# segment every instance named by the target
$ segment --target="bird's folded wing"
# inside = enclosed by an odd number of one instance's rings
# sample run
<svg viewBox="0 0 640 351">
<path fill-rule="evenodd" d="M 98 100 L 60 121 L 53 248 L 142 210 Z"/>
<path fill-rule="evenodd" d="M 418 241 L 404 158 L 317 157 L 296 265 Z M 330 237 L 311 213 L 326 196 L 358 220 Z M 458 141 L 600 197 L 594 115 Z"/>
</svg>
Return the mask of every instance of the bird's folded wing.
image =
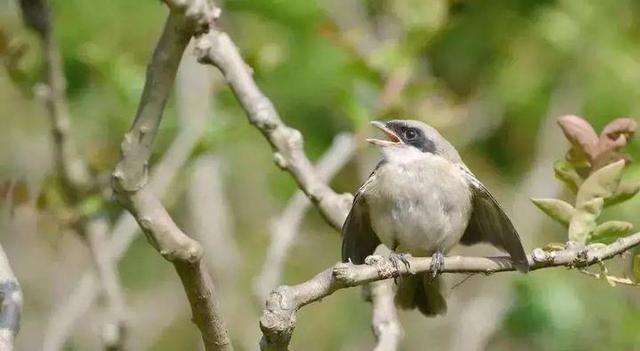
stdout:
<svg viewBox="0 0 640 351">
<path fill-rule="evenodd" d="M 487 242 L 509 253 L 517 269 L 522 272 L 527 272 L 529 268 L 527 257 L 517 232 L 513 224 L 495 199 L 482 183 L 469 171 L 465 167 L 461 166 L 472 191 L 473 211 L 467 228 L 460 241 L 463 245 L 469 245 L 481 242 Z"/>
<path fill-rule="evenodd" d="M 369 210 L 362 192 L 367 185 L 366 181 L 355 196 L 352 208 L 346 219 L 342 229 L 343 242 L 342 247 L 342 261 L 346 262 L 350 261 L 356 264 L 362 264 L 367 256 L 372 254 L 380 243 L 379 238 L 373 230 L 370 219 Z"/>
</svg>

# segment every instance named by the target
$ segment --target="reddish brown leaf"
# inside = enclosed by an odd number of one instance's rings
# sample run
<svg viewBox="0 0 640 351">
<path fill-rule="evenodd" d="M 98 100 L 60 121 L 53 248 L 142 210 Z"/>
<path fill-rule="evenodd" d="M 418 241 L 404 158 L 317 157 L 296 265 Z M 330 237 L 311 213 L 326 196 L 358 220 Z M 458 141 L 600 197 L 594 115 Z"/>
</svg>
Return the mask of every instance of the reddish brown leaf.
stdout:
<svg viewBox="0 0 640 351">
<path fill-rule="evenodd" d="M 624 135 L 627 140 L 631 139 L 634 135 L 637 125 L 636 120 L 629 118 L 619 118 L 610 122 L 603 130 L 600 137 L 600 140 L 604 139 L 617 140 L 620 135 Z"/>
<path fill-rule="evenodd" d="M 596 133 L 590 124 L 585 120 L 580 117 L 571 115 L 560 117 L 558 122 L 564 134 L 571 144 L 572 146 L 567 156 L 568 161 L 579 166 L 583 166 L 594 161 L 598 154 L 599 148 L 599 139 Z"/>
<path fill-rule="evenodd" d="M 593 166 L 594 170 L 602 167 L 606 165 L 617 161 L 623 159 L 627 160 L 629 158 L 622 151 L 628 140 L 633 137 L 637 126 L 637 124 L 635 120 L 628 118 L 620 118 L 612 121 L 604 128 L 600 136 L 598 156 L 594 159 Z"/>
</svg>

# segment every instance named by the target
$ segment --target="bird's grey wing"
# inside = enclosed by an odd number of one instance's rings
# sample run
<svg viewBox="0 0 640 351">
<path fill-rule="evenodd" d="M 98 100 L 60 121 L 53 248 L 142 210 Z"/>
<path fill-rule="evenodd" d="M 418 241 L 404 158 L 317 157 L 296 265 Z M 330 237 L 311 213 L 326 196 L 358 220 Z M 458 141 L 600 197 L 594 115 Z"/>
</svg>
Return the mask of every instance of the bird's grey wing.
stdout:
<svg viewBox="0 0 640 351">
<path fill-rule="evenodd" d="M 517 231 L 511 221 L 496 200 L 483 184 L 467 169 L 463 166 L 461 166 L 472 191 L 473 211 L 467 228 L 460 241 L 463 245 L 469 245 L 481 242 L 487 242 L 505 251 L 510 255 L 515 266 L 520 272 L 527 272 L 529 268 L 528 260 Z"/>
<path fill-rule="evenodd" d="M 362 192 L 365 191 L 369 181 L 375 172 L 375 169 L 372 174 L 355 195 L 352 207 L 343 225 L 342 230 L 343 241 L 342 246 L 342 261 L 346 262 L 350 261 L 356 264 L 363 264 L 365 258 L 373 253 L 380 242 L 378 237 L 371 225 L 369 210 Z"/>
</svg>

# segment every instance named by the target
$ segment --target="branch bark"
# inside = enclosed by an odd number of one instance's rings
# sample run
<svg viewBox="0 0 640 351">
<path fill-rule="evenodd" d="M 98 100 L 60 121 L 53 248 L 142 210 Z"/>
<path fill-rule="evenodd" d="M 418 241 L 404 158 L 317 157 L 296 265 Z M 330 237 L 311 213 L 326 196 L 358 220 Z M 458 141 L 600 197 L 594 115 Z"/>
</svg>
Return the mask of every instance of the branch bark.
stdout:
<svg viewBox="0 0 640 351">
<path fill-rule="evenodd" d="M 39 92 L 44 99 L 50 121 L 53 143 L 54 163 L 62 182 L 68 194 L 73 194 L 76 199 L 89 190 L 92 185 L 92 180 L 85 163 L 75 152 L 72 140 L 69 136 L 70 128 L 70 120 L 69 111 L 66 99 L 66 83 L 62 59 L 56 39 L 49 1 L 37 0 L 20 0 L 23 18 L 26 25 L 40 35 L 43 44 L 46 72 L 46 82 L 41 88 Z"/>
<path fill-rule="evenodd" d="M 254 281 L 254 290 L 261 302 L 265 301 L 270 291 L 280 283 L 286 257 L 296 238 L 305 215 L 311 204 L 307 197 L 302 191 L 298 191 L 291 199 L 279 218 L 272 223 L 270 230 L 272 236 L 263 268 Z M 353 136 L 345 134 L 340 134 L 335 137 L 331 146 L 320 159 L 315 168 L 315 172 L 322 182 L 329 182 L 335 175 L 352 157 L 355 152 L 356 145 Z"/>
<path fill-rule="evenodd" d="M 57 44 L 50 1 L 38 0 L 20 0 L 24 23 L 41 37 L 44 53 L 46 72 L 45 83 L 39 92 L 45 102 L 49 118 L 53 145 L 54 165 L 68 203 L 72 206 L 78 205 L 85 195 L 96 188 L 98 183 L 90 174 L 83 158 L 76 153 L 71 132 L 71 121 L 66 96 L 66 84 L 61 54 Z M 108 223 L 104 218 L 95 218 L 81 218 L 76 227 L 82 239 L 87 243 L 96 268 L 98 277 L 105 294 L 111 320 L 105 326 L 103 341 L 107 350 L 124 350 L 125 316 L 125 305 L 117 273 L 117 268 L 109 251 L 102 245 L 105 241 Z M 67 334 L 58 334 L 61 338 L 46 339 L 44 346 L 45 350 L 59 350 L 63 348 Z"/>
<path fill-rule="evenodd" d="M 7 257 L 2 247 L 0 245 L 0 350 L 12 351 L 14 347 L 14 340 L 19 330 L 20 320 L 22 309 L 22 304 L 23 300 L 22 293 L 19 283 L 11 268 Z"/>
<path fill-rule="evenodd" d="M 69 295 L 67 299 L 52 313 L 51 320 L 45 333 L 44 345 L 62 345 L 72 331 L 77 322 L 93 303 L 99 293 L 99 281 L 94 269 L 90 269 L 85 272 L 73 291 Z M 193 128 L 191 123 L 180 130 L 168 149 L 151 173 L 149 185 L 159 198 L 163 197 L 178 172 L 188 160 L 189 156 L 204 132 L 205 128 Z M 115 263 L 122 257 L 139 232 L 139 227 L 131 215 L 125 211 L 118 219 L 112 227 L 112 235 L 104 250 L 111 254 Z"/>
<path fill-rule="evenodd" d="M 377 340 L 377 344 L 373 351 L 393 351 L 397 350 L 402 334 L 402 330 L 398 320 L 397 311 L 394 300 L 395 293 L 393 289 L 393 281 L 375 281 L 368 285 L 369 294 L 372 302 L 373 310 L 372 327 Z"/>
<path fill-rule="evenodd" d="M 113 187 L 119 202 L 131 212 L 152 245 L 164 258 L 172 262 L 181 280 L 190 303 L 194 322 L 200 330 L 207 350 L 232 350 L 225 324 L 219 310 L 213 284 L 202 261 L 202 249 L 199 243 L 190 238 L 178 228 L 148 184 L 147 177 L 147 165 L 151 152 L 153 141 L 160 123 L 165 104 L 173 84 L 180 59 L 192 35 L 201 28 L 200 18 L 191 17 L 192 11 L 187 3 L 169 3 L 172 10 L 168 18 L 148 69 L 146 82 L 136 117 L 130 130 L 126 133 L 122 146 L 122 157 L 113 174 Z M 192 1 L 189 5 L 201 7 L 211 3 Z M 212 14 L 216 12 L 212 7 L 208 7 Z M 205 23 L 212 23 L 215 15 Z"/>
<path fill-rule="evenodd" d="M 295 326 L 296 311 L 306 305 L 326 297 L 339 290 L 399 276 L 426 272 L 430 272 L 431 258 L 409 258 L 409 267 L 381 256 L 370 256 L 366 265 L 355 265 L 348 263 L 340 263 L 320 273 L 310 280 L 294 286 L 282 286 L 272 292 L 267 302 L 267 306 L 260 321 L 260 325 L 264 335 L 261 346 L 265 350 L 288 350 L 288 345 Z M 620 239 L 609 245 L 595 245 L 584 247 L 569 244 L 565 250 L 557 251 L 545 251 L 536 248 L 529 256 L 529 262 L 532 270 L 563 266 L 571 268 L 588 266 L 614 257 L 640 244 L 640 232 Z M 488 274 L 515 270 L 510 258 L 506 256 L 500 257 L 471 257 L 451 256 L 444 259 L 443 273 L 481 273 Z"/>
<path fill-rule="evenodd" d="M 196 54 L 201 63 L 212 64 L 221 71 L 242 107 L 245 111 L 251 124 L 258 128 L 271 145 L 274 152 L 274 162 L 282 169 L 290 173 L 300 188 L 317 207 L 328 223 L 336 229 L 340 230 L 351 205 L 353 198 L 351 194 L 337 194 L 317 175 L 311 163 L 304 153 L 303 138 L 299 131 L 284 124 L 270 100 L 261 92 L 252 77 L 252 73 L 249 67 L 242 58 L 237 48 L 227 34 L 212 27 L 209 32 L 198 37 L 196 43 Z"/>
<path fill-rule="evenodd" d="M 314 170 L 304 152 L 302 136 L 300 132 L 284 124 L 281 120 L 271 101 L 262 93 L 253 79 L 251 70 L 243 60 L 235 45 L 226 33 L 211 28 L 208 33 L 200 36 L 196 42 L 196 54 L 200 62 L 214 65 L 222 72 L 251 123 L 259 129 L 272 146 L 274 153 L 274 161 L 280 168 L 289 172 L 297 183 L 299 187 L 316 206 L 327 222 L 339 231 L 349 211 L 353 198 L 352 194 L 336 194 Z M 399 333 L 386 335 L 380 334 L 392 329 L 381 327 L 376 323 L 383 318 L 379 318 L 374 321 L 374 327 L 381 333 L 376 333 L 377 337 L 387 340 L 395 338 L 396 344 Z M 374 306 L 385 305 L 382 294 L 390 292 L 386 289 L 377 294 L 373 298 Z M 266 334 L 261 341 L 261 348 L 270 349 L 274 344 Z M 387 315 L 387 322 L 398 321 L 391 315 Z M 379 311 L 390 311 L 380 306 Z M 394 326 L 399 330 L 399 323 Z"/>
<path fill-rule="evenodd" d="M 124 350 L 127 330 L 126 307 L 124 296 L 118 274 L 117 265 L 110 251 L 106 249 L 108 240 L 109 224 L 106 218 L 98 217 L 89 221 L 86 225 L 86 238 L 95 262 L 97 275 L 101 283 L 104 294 L 107 301 L 108 314 L 108 321 L 103 325 L 102 336 L 102 340 L 105 350 L 112 351 L 117 351 Z"/>
</svg>

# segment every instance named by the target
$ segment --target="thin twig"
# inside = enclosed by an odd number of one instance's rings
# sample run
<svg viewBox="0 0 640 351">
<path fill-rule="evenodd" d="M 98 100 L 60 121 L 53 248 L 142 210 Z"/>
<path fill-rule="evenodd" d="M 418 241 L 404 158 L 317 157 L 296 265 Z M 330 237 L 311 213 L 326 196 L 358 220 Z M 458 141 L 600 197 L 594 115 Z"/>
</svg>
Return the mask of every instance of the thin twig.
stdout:
<svg viewBox="0 0 640 351">
<path fill-rule="evenodd" d="M 7 257 L 2 247 L 0 245 L 0 350 L 12 351 L 14 346 L 14 340 L 19 330 L 23 299 L 20 285 L 11 268 Z"/>
<path fill-rule="evenodd" d="M 46 72 L 46 82 L 39 90 L 40 95 L 44 98 L 50 122 L 53 143 L 54 165 L 61 182 L 65 197 L 71 206 L 76 206 L 98 182 L 90 174 L 83 158 L 77 155 L 70 130 L 70 117 L 66 96 L 66 85 L 62 59 L 56 39 L 52 13 L 49 1 L 33 0 L 20 0 L 24 21 L 26 25 L 38 33 L 43 41 Z M 103 334 L 103 341 L 107 350 L 124 350 L 125 318 L 125 305 L 117 274 L 117 270 L 109 251 L 102 244 L 106 239 L 107 223 L 105 219 L 97 218 L 82 218 L 79 222 L 77 228 L 82 239 L 86 240 L 97 270 L 98 277 L 105 294 L 111 320 L 105 326 L 105 331 L 112 331 Z M 66 340 L 66 334 L 64 338 L 45 339 L 44 350 L 61 350 Z"/>
<path fill-rule="evenodd" d="M 297 191 L 279 217 L 271 224 L 270 231 L 272 236 L 262 270 L 257 276 L 254 283 L 254 289 L 261 302 L 265 301 L 270 291 L 279 284 L 287 255 L 296 238 L 305 215 L 311 205 L 310 201 L 302 191 Z M 340 134 L 335 137 L 331 146 L 320 159 L 315 168 L 315 172 L 322 182 L 329 182 L 335 175 L 353 156 L 356 146 L 353 136 L 346 134 Z"/>
<path fill-rule="evenodd" d="M 224 158 L 211 151 L 194 159 L 191 168 L 191 173 L 186 192 L 189 223 L 189 229 L 207 252 L 207 260 L 217 281 L 221 282 L 221 293 L 233 288 L 237 277 L 236 271 L 240 269 L 242 262 L 233 231 L 233 217 L 226 197 L 224 185 L 224 171 L 226 163 Z M 177 74 L 175 88 L 175 98 L 178 122 L 181 128 L 192 127 L 206 130 L 209 124 L 218 122 L 214 113 L 214 72 L 206 66 L 199 64 L 193 54 L 193 40 L 183 57 Z M 229 266 L 237 267 L 236 270 L 228 270 Z"/>
<path fill-rule="evenodd" d="M 395 293 L 392 280 L 381 280 L 369 284 L 368 286 L 373 308 L 372 327 L 377 340 L 377 344 L 373 351 L 392 351 L 397 350 L 402 334 L 402 330 L 398 320 L 397 311 L 394 300 Z"/>
<path fill-rule="evenodd" d="M 94 302 L 99 292 L 99 282 L 94 269 L 89 269 L 82 276 L 75 288 L 64 302 L 60 304 L 52 314 L 49 324 L 45 332 L 44 343 L 62 345 L 84 314 Z M 150 186 L 160 199 L 164 196 L 177 174 L 189 159 L 190 154 L 197 144 L 204 132 L 205 128 L 191 128 L 190 125 L 181 128 L 165 154 L 151 172 L 150 181 Z M 131 215 L 125 211 L 116 221 L 112 228 L 112 236 L 105 248 L 113 257 L 114 263 L 120 260 L 139 232 L 139 227 Z"/>
<path fill-rule="evenodd" d="M 280 168 L 289 172 L 297 183 L 299 187 L 316 206 L 330 225 L 339 230 L 344 222 L 353 198 L 351 194 L 336 194 L 316 173 L 313 166 L 304 153 L 303 138 L 299 131 L 288 126 L 283 123 L 270 100 L 259 89 L 252 77 L 252 73 L 249 67 L 242 58 L 235 45 L 226 33 L 212 28 L 209 32 L 199 37 L 196 42 L 196 54 L 200 62 L 214 65 L 222 72 L 251 123 L 259 129 L 272 146 L 274 153 L 274 160 Z"/>
<path fill-rule="evenodd" d="M 46 83 L 40 87 L 38 92 L 44 99 L 50 120 L 53 143 L 54 162 L 63 185 L 67 190 L 67 194 L 72 194 L 76 200 L 92 187 L 92 180 L 83 159 L 77 156 L 72 140 L 69 136 L 70 124 L 69 110 L 66 99 L 66 84 L 62 59 L 56 39 L 50 5 L 50 1 L 34 0 L 21 0 L 20 3 L 25 24 L 40 35 L 44 48 L 44 52 L 46 72 Z"/>
<path fill-rule="evenodd" d="M 86 223 L 86 237 L 96 264 L 96 271 L 102 286 L 107 301 L 108 315 L 107 322 L 103 325 L 102 338 L 105 350 L 112 351 L 118 351 L 125 349 L 125 344 L 127 330 L 126 307 L 123 293 L 118 274 L 116 262 L 108 249 L 106 249 L 108 240 L 109 225 L 106 218 L 97 217 Z"/>
<path fill-rule="evenodd" d="M 640 283 L 633 280 L 627 277 L 620 277 L 609 275 L 608 269 L 604 262 L 599 262 L 600 271 L 601 272 L 597 273 L 589 271 L 585 268 L 579 269 L 579 272 L 588 276 L 598 279 L 606 281 L 610 286 L 614 287 L 618 284 L 632 286 L 640 286 Z"/>
<path fill-rule="evenodd" d="M 262 344 L 264 350 L 287 350 L 295 324 L 295 313 L 299 308 L 330 295 L 340 289 L 362 285 L 366 283 L 404 275 L 427 272 L 431 270 L 431 258 L 409 258 L 409 266 L 400 265 L 396 267 L 390 259 L 380 256 L 373 256 L 368 261 L 372 264 L 356 265 L 348 263 L 340 263 L 320 273 L 310 280 L 294 286 L 282 286 L 271 293 L 260 323 L 264 336 Z M 537 249 L 528 257 L 532 270 L 561 266 L 570 267 L 585 267 L 609 259 L 626 251 L 640 243 L 640 233 L 636 233 L 604 247 L 571 247 L 561 251 L 545 251 Z M 514 271 L 515 269 L 509 257 L 471 257 L 451 256 L 444 259 L 443 273 L 492 273 Z"/>
<path fill-rule="evenodd" d="M 122 157 L 113 173 L 113 187 L 119 202 L 131 212 L 152 245 L 162 256 L 173 264 L 181 280 L 190 303 L 194 322 L 200 330 L 206 350 L 232 350 L 225 324 L 220 312 L 212 281 L 202 260 L 202 247 L 178 228 L 148 184 L 147 175 L 147 165 L 151 152 L 153 141 L 159 126 L 166 101 L 173 84 L 180 59 L 191 37 L 200 27 L 200 22 L 189 16 L 194 12 L 184 2 L 180 2 L 179 6 L 173 7 L 149 65 L 144 89 L 137 114 L 132 127 L 125 135 L 122 145 Z M 199 2 L 193 1 L 191 6 L 210 5 L 207 1 Z M 214 20 L 216 11 L 212 8 L 208 8 L 213 15 L 207 24 Z"/>
</svg>

